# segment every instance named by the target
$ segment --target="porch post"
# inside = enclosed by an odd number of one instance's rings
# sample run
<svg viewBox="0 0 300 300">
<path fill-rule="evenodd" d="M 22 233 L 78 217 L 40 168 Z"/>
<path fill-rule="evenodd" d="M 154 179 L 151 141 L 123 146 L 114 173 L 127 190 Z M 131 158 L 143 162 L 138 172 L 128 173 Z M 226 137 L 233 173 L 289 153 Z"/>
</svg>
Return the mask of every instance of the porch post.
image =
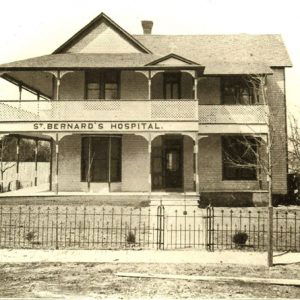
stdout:
<svg viewBox="0 0 300 300">
<path fill-rule="evenodd" d="M 148 77 L 148 100 L 151 100 L 152 96 L 151 91 L 151 86 L 152 82 L 151 75 L 151 70 L 149 70 Z"/>
<path fill-rule="evenodd" d="M 57 82 L 56 91 L 56 100 L 60 100 L 60 92 L 61 76 L 60 71 L 57 71 L 56 84 Z"/>
<path fill-rule="evenodd" d="M 193 155 L 194 159 L 194 165 L 193 163 L 194 169 L 194 184 L 195 192 L 198 193 L 199 193 L 199 175 L 198 158 L 199 160 L 198 137 L 196 132 L 195 136 L 194 145 L 194 151 Z"/>
<path fill-rule="evenodd" d="M 53 174 L 53 139 L 51 139 L 50 142 L 50 169 L 49 184 L 49 191 L 52 191 Z"/>
<path fill-rule="evenodd" d="M 19 110 L 21 107 L 22 93 L 22 86 L 23 85 L 19 84 Z"/>
<path fill-rule="evenodd" d="M 56 133 L 55 147 L 56 159 L 56 166 L 55 183 L 55 193 L 58 194 L 58 178 L 59 162 L 59 142 L 58 133 Z"/>
<path fill-rule="evenodd" d="M 37 114 L 39 118 L 39 115 L 40 111 L 39 113 L 40 107 L 40 93 L 37 93 Z"/>
<path fill-rule="evenodd" d="M 90 193 L 90 189 L 91 173 L 91 162 L 92 164 L 91 159 L 91 137 L 88 137 L 88 165 L 87 182 L 88 190 Z"/>
<path fill-rule="evenodd" d="M 194 99 L 197 100 L 198 100 L 198 80 L 195 75 L 194 80 Z"/>
<path fill-rule="evenodd" d="M 35 175 L 34 182 L 34 186 L 37 186 L 37 178 L 38 162 L 38 139 L 35 139 L 35 158 L 34 156 L 35 162 Z"/>
<path fill-rule="evenodd" d="M 20 188 L 19 175 L 19 168 L 20 152 L 20 137 L 18 136 L 17 135 L 16 151 L 16 189 L 19 189 Z"/>
<path fill-rule="evenodd" d="M 152 147 L 151 133 L 149 133 L 148 144 L 149 161 L 149 169 L 148 184 L 149 184 L 148 189 L 149 195 L 151 195 L 152 189 L 152 182 L 151 165 L 151 159 L 152 149 L 151 145 Z"/>
<path fill-rule="evenodd" d="M 108 184 L 109 192 L 111 192 L 111 136 L 109 136 L 109 142 L 108 157 Z"/>
</svg>

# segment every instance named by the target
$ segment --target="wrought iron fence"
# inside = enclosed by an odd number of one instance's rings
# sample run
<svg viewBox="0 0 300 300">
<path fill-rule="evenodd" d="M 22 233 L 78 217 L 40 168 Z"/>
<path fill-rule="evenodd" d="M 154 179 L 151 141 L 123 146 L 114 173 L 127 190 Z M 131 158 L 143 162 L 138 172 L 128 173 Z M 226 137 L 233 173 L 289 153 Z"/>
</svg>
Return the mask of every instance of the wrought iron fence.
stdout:
<svg viewBox="0 0 300 300">
<path fill-rule="evenodd" d="M 165 207 L 161 204 L 157 207 L 139 208 L 82 206 L 78 207 L 68 206 L 24 206 L 2 205 L 0 209 L 0 248 L 34 248 L 57 249 L 134 249 L 138 248 L 147 249 L 206 249 L 212 251 L 217 250 L 230 249 L 264 251 L 267 249 L 267 237 L 268 213 L 267 209 L 249 208 L 236 209 L 230 208 L 214 208 L 210 207 L 203 209 L 188 207 Z M 273 220 L 273 246 L 275 251 L 300 251 L 300 209 L 274 209 Z"/>
<path fill-rule="evenodd" d="M 210 208 L 210 213 L 212 216 L 213 224 L 210 230 L 211 242 L 209 246 L 213 249 L 248 249 L 260 251 L 264 251 L 267 250 L 268 220 L 268 213 L 267 209 L 222 209 Z M 291 210 L 276 208 L 278 209 L 274 209 L 273 218 L 273 249 L 276 251 L 300 251 L 300 211 L 296 209 L 295 210 Z"/>
<path fill-rule="evenodd" d="M 93 248 L 97 249 L 132 248 L 140 247 L 147 248 L 153 248 L 160 247 L 162 235 L 157 227 L 157 213 L 152 213 L 150 209 L 105 208 L 89 207 L 41 207 L 31 206 L 27 207 L 21 206 L 17 207 L 11 206 L 0 206 L 0 247 L 11 248 L 52 248 L 56 249 L 67 248 Z"/>
</svg>

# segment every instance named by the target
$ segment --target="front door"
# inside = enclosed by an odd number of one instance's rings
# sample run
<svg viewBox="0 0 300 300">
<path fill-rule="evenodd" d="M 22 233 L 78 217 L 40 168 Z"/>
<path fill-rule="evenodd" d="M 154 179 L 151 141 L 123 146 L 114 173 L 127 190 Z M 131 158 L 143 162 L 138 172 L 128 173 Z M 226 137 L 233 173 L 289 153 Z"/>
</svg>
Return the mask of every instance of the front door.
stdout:
<svg viewBox="0 0 300 300">
<path fill-rule="evenodd" d="M 175 138 L 166 138 L 164 142 L 164 167 L 165 189 L 167 190 L 178 189 L 182 189 L 183 174 L 182 165 L 182 138 Z"/>
</svg>

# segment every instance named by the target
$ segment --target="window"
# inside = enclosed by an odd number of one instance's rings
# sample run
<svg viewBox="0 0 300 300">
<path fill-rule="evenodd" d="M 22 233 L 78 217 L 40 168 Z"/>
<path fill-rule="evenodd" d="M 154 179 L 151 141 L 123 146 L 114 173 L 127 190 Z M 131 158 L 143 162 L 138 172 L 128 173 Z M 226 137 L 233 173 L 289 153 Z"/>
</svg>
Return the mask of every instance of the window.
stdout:
<svg viewBox="0 0 300 300">
<path fill-rule="evenodd" d="M 179 99 L 181 98 L 180 79 L 180 73 L 164 73 L 164 98 L 167 99 Z"/>
<path fill-rule="evenodd" d="M 81 177 L 82 181 L 88 181 L 88 178 L 92 182 L 121 182 L 121 137 L 117 136 L 112 136 L 110 137 L 82 137 L 82 152 L 81 161 L 82 159 Z"/>
<path fill-rule="evenodd" d="M 253 83 L 245 77 L 239 76 L 233 77 L 222 77 L 222 100 L 223 104 L 239 104 L 244 105 L 251 104 L 255 104 L 259 103 L 259 97 L 257 94 L 257 87 L 254 88 Z"/>
<path fill-rule="evenodd" d="M 119 72 L 115 70 L 100 71 L 96 71 L 86 71 L 86 98 L 91 100 L 100 99 L 104 99 L 108 100 L 119 99 L 119 80 L 120 76 Z"/>
<path fill-rule="evenodd" d="M 222 138 L 222 145 L 223 167 L 223 180 L 257 180 L 257 166 L 257 145 L 256 140 L 250 137 L 244 137 L 227 136 Z"/>
</svg>

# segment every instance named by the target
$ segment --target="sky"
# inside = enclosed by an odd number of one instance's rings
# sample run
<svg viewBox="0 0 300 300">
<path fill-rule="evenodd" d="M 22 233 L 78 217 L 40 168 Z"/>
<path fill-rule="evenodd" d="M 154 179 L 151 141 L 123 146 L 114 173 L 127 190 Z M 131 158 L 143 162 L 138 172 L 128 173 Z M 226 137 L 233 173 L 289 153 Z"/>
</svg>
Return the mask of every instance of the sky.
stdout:
<svg viewBox="0 0 300 300">
<path fill-rule="evenodd" d="M 288 110 L 300 118 L 300 65 L 300 40 L 299 36 L 300 20 L 300 0 L 253 0 L 249 1 L 237 0 L 164 0 L 115 1 L 89 0 L 80 1 L 60 0 L 43 1 L 39 0 L 29 0 L 23 1 L 11 0 L 1 2 L 0 25 L 0 64 L 26 58 L 49 54 L 89 22 L 101 12 L 105 13 L 128 32 L 134 34 L 142 34 L 141 20 L 150 20 L 154 21 L 153 34 L 234 34 L 238 33 L 259 34 L 281 34 L 285 43 L 293 64 L 293 68 L 288 68 L 286 72 L 287 102 Z M 10 84 L 0 82 L 0 100 L 11 94 Z"/>
</svg>

